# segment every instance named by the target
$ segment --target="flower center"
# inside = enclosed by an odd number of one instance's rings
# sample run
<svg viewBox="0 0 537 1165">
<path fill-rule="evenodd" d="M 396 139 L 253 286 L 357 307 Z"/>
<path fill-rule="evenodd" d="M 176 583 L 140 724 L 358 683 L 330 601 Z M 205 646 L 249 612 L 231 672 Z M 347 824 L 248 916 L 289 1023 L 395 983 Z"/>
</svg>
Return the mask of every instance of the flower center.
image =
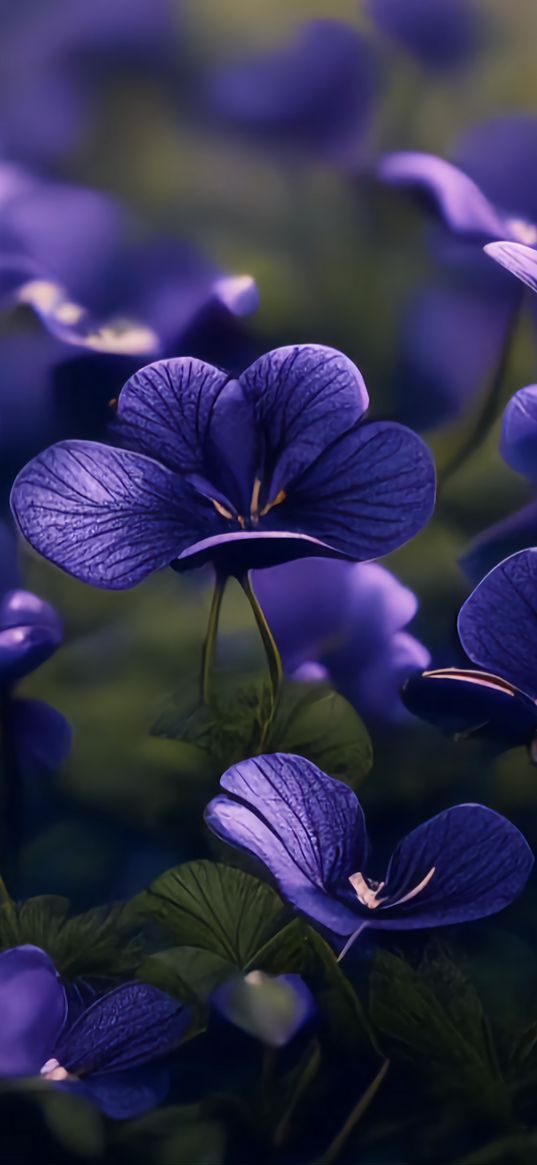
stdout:
<svg viewBox="0 0 537 1165">
<path fill-rule="evenodd" d="M 282 488 L 274 498 L 259 509 L 262 486 L 261 478 L 255 477 L 250 503 L 250 511 L 248 519 L 228 508 L 220 501 L 212 497 L 210 499 L 217 512 L 228 521 L 236 521 L 242 530 L 258 526 L 260 518 L 266 516 L 272 508 L 282 503 L 286 498 L 286 493 Z"/>
<path fill-rule="evenodd" d="M 371 910 L 376 909 L 383 904 L 389 902 L 390 907 L 402 904 L 414 898 L 428 885 L 435 873 L 435 867 L 433 866 L 419 884 L 402 897 L 390 902 L 389 896 L 379 897 L 385 886 L 385 882 L 376 882 L 366 877 L 360 872 L 353 874 L 348 879 L 356 894 L 358 900 L 361 905 Z"/>
<path fill-rule="evenodd" d="M 64 1067 L 60 1065 L 59 1060 L 52 1058 L 47 1060 L 40 1070 L 40 1074 L 48 1080 L 55 1082 L 76 1079 L 76 1077 L 72 1076 Z"/>
</svg>

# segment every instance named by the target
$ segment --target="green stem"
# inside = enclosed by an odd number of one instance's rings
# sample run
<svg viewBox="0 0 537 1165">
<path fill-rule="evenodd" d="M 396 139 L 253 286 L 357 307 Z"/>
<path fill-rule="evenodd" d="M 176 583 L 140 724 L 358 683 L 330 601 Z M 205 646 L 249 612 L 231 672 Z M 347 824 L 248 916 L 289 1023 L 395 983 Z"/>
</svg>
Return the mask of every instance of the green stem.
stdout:
<svg viewBox="0 0 537 1165">
<path fill-rule="evenodd" d="M 522 293 L 519 294 L 509 317 L 500 356 L 491 383 L 473 424 L 459 447 L 438 472 L 438 488 L 443 487 L 473 455 L 481 447 L 498 415 L 504 381 L 512 353 L 514 341 L 520 317 Z"/>
<path fill-rule="evenodd" d="M 380 1069 L 349 1115 L 342 1127 L 329 1146 L 326 1152 L 320 1160 L 319 1165 L 332 1165 L 337 1159 L 349 1136 L 373 1101 L 388 1071 L 391 1062 L 385 1058 Z"/>
<path fill-rule="evenodd" d="M 250 603 L 263 644 L 267 659 L 271 683 L 273 706 L 276 705 L 283 677 L 283 667 L 279 651 L 263 611 L 253 589 L 250 574 L 238 579 Z"/>
<path fill-rule="evenodd" d="M 214 669 L 214 659 L 219 621 L 223 597 L 228 577 L 216 573 L 206 633 L 203 646 L 202 655 L 201 686 L 201 698 L 203 704 L 210 705 L 212 696 L 212 685 Z"/>
</svg>

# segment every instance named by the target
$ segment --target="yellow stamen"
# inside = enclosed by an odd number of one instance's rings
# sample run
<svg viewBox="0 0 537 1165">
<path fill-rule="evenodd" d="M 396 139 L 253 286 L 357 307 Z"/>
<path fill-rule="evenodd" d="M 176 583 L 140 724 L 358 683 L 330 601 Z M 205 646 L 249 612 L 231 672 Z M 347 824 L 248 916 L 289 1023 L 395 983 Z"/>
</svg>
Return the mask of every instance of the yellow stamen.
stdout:
<svg viewBox="0 0 537 1165">
<path fill-rule="evenodd" d="M 258 516 L 258 509 L 260 492 L 262 483 L 260 479 L 256 477 L 253 487 L 250 505 L 250 517 L 254 522 Z"/>
<path fill-rule="evenodd" d="M 272 508 L 284 502 L 286 498 L 286 493 L 284 489 L 281 489 L 273 500 L 266 504 L 260 514 L 261 517 L 266 515 Z"/>
<path fill-rule="evenodd" d="M 212 503 L 219 514 L 223 517 L 229 520 L 233 520 L 233 514 L 217 500 L 213 498 L 211 498 Z"/>
</svg>

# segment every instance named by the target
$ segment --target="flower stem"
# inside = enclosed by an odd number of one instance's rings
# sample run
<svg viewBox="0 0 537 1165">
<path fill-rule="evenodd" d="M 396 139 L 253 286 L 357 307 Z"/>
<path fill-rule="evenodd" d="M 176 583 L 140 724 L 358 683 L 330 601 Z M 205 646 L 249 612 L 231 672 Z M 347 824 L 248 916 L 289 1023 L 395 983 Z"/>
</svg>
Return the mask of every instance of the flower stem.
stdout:
<svg viewBox="0 0 537 1165">
<path fill-rule="evenodd" d="M 443 487 L 449 479 L 453 477 L 481 446 L 497 418 L 505 378 L 511 357 L 520 316 L 522 293 L 519 293 L 509 316 L 499 359 L 487 393 L 474 421 L 459 447 L 439 470 L 438 477 L 438 488 Z"/>
<path fill-rule="evenodd" d="M 385 1059 L 376 1075 L 366 1090 L 361 1096 L 338 1133 L 329 1146 L 327 1150 L 320 1160 L 319 1165 L 332 1165 L 337 1159 L 349 1136 L 373 1101 L 388 1071 L 390 1061 Z"/>
<path fill-rule="evenodd" d="M 212 685 L 214 669 L 214 659 L 219 621 L 223 597 L 228 577 L 216 573 L 215 578 L 206 634 L 203 646 L 202 655 L 201 686 L 201 698 L 203 704 L 210 705 L 212 696 Z"/>
<path fill-rule="evenodd" d="M 253 589 L 250 574 L 244 576 L 239 580 L 251 606 L 263 644 L 267 659 L 271 683 L 273 707 L 276 703 L 283 678 L 283 667 L 279 651 L 263 611 Z"/>
<path fill-rule="evenodd" d="M 368 922 L 362 922 L 358 928 L 353 932 L 343 947 L 337 958 L 337 963 L 341 962 L 359 936 L 366 927 Z"/>
</svg>

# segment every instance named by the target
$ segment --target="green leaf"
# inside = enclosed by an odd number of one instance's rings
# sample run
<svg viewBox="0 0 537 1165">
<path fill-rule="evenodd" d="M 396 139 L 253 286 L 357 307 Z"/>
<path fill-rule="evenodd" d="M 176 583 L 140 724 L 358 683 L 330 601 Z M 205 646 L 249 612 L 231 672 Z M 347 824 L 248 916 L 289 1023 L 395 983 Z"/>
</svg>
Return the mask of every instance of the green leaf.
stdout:
<svg viewBox="0 0 537 1165">
<path fill-rule="evenodd" d="M 219 956 L 239 970 L 246 966 L 256 953 L 281 926 L 285 909 L 281 900 L 272 888 L 249 874 L 228 866 L 203 860 L 173 868 L 160 876 L 127 906 L 126 915 L 131 922 L 155 921 L 175 945 L 201 948 Z"/>
<path fill-rule="evenodd" d="M 220 1122 L 203 1118 L 197 1106 L 180 1106 L 176 1105 L 158 1109 L 120 1127 L 117 1131 L 116 1138 L 122 1149 L 128 1149 L 129 1160 L 144 1162 L 151 1161 L 152 1165 L 195 1165 L 223 1165 L 226 1148 L 226 1135 L 224 1127 Z"/>
<path fill-rule="evenodd" d="M 224 682 L 220 677 L 212 707 L 175 697 L 170 699 L 152 729 L 153 735 L 183 742 L 206 753 L 214 767 L 215 780 L 231 765 L 262 752 L 288 752 L 305 756 L 329 774 L 355 786 L 360 784 L 372 766 L 372 745 L 365 726 L 351 705 L 327 684 L 284 681 L 275 709 L 271 716 L 270 690 L 264 677 L 227 676 Z"/>
<path fill-rule="evenodd" d="M 207 1002 L 217 986 L 237 973 L 237 968 L 226 958 L 207 950 L 198 947 L 180 946 L 156 953 L 145 960 L 138 972 L 139 978 L 184 1001 L 196 1004 Z"/>
<path fill-rule="evenodd" d="M 94 908 L 82 914 L 71 916 L 69 899 L 58 896 L 39 896 L 15 904 L 0 886 L 0 950 L 28 943 L 42 948 L 48 953 L 61 973 L 71 977 L 90 974 L 117 975 L 129 972 L 139 963 L 142 951 L 141 941 L 133 937 L 125 921 L 123 904 Z"/>
<path fill-rule="evenodd" d="M 0 1118 L 8 1123 L 12 1120 L 15 1107 L 21 1104 L 28 1108 L 27 1115 L 23 1108 L 24 1122 L 19 1114 L 17 1124 L 23 1125 L 15 1159 L 26 1160 L 24 1135 L 27 1127 L 29 1140 L 28 1149 L 36 1133 L 36 1114 L 37 1109 L 52 1140 L 49 1144 L 44 1130 L 40 1130 L 41 1148 L 43 1159 L 56 1160 L 56 1152 L 61 1148 L 69 1153 L 69 1157 L 95 1160 L 104 1152 L 105 1143 L 103 1119 L 97 1109 L 84 1097 L 61 1091 L 39 1077 L 0 1082 Z"/>
<path fill-rule="evenodd" d="M 416 970 L 404 960 L 386 951 L 379 951 L 376 956 L 371 978 L 371 1019 L 381 1035 L 381 1042 L 386 1055 L 411 1063 L 425 1078 L 435 1095 L 456 1094 L 461 1107 L 508 1120 L 511 1107 L 508 1087 L 500 1072 L 490 1030 L 477 993 L 456 964 L 442 953 L 427 957 Z"/>
<path fill-rule="evenodd" d="M 324 683 L 298 683 L 289 681 L 284 684 L 268 740 L 267 752 L 288 752 L 304 756 L 330 775 L 345 781 L 353 786 L 358 786 L 370 770 L 373 758 L 371 741 L 364 724 L 354 709 L 340 694 Z"/>
</svg>

